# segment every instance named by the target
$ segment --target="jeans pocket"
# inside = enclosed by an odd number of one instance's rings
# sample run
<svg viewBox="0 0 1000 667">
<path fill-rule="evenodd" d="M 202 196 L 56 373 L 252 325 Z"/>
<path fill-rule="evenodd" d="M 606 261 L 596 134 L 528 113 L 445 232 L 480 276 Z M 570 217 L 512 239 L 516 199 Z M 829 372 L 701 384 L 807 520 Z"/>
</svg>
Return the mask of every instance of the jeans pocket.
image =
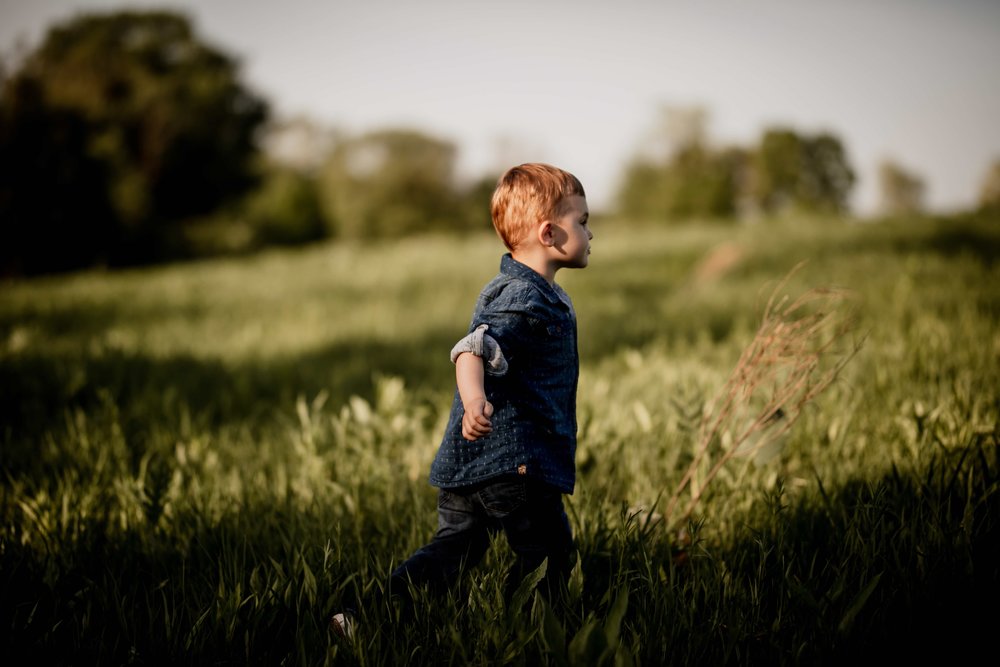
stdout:
<svg viewBox="0 0 1000 667">
<path fill-rule="evenodd" d="M 444 489 L 439 489 L 437 505 L 439 509 L 448 509 L 461 510 L 467 508 L 468 502 L 463 496 Z"/>
<path fill-rule="evenodd" d="M 495 518 L 502 518 L 523 507 L 527 500 L 527 489 L 525 480 L 506 480 L 488 485 L 479 491 L 480 499 L 487 514 Z"/>
</svg>

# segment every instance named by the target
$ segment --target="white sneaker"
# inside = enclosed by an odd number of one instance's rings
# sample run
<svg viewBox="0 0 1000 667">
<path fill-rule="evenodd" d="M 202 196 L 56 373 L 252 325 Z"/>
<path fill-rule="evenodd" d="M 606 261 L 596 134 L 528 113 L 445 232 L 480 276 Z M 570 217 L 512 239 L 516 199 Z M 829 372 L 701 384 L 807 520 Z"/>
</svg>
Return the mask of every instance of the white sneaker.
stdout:
<svg viewBox="0 0 1000 667">
<path fill-rule="evenodd" d="M 355 622 L 353 616 L 348 613 L 335 613 L 330 620 L 330 629 L 336 634 L 346 639 L 353 638 Z"/>
</svg>

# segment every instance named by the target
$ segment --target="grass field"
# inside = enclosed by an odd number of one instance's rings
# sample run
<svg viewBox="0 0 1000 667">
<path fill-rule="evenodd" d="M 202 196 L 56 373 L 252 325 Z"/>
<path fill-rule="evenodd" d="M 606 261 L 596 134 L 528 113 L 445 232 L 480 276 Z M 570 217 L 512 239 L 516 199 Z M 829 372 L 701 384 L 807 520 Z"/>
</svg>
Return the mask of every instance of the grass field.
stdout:
<svg viewBox="0 0 1000 667">
<path fill-rule="evenodd" d="M 580 553 L 565 602 L 550 607 L 527 588 L 511 608 L 502 604 L 502 573 L 513 557 L 501 539 L 461 590 L 443 598 L 419 597 L 417 619 L 401 624 L 390 607 L 367 610 L 352 642 L 331 636 L 325 621 L 344 599 L 381 586 L 392 567 L 433 534 L 435 491 L 425 482 L 454 390 L 448 349 L 464 333 L 478 289 L 497 271 L 501 246 L 493 236 L 427 237 L 375 245 L 341 244 L 130 272 L 81 274 L 0 285 L 0 465 L 0 636 L 6 653 L 39 664 L 416 664 L 838 664 L 939 654 L 950 662 L 992 648 L 1000 607 L 1000 219 L 912 220 L 871 224 L 796 219 L 739 227 L 708 224 L 656 229 L 597 219 L 590 269 L 559 274 L 579 313 L 581 365 L 577 491 L 566 501 Z M 707 486 L 689 522 L 667 530 L 664 503 L 696 455 L 698 421 L 755 334 L 768 294 L 801 261 L 807 262 L 783 288 L 792 295 L 820 285 L 845 288 L 857 319 L 844 344 L 857 351 L 832 385 L 805 408 L 770 461 L 733 458 Z"/>
</svg>

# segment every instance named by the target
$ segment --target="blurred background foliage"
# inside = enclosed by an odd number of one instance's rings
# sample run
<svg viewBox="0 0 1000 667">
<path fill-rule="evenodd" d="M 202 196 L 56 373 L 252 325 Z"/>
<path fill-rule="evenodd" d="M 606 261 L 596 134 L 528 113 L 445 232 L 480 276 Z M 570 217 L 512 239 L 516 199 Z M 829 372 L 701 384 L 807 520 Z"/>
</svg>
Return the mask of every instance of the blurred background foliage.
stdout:
<svg viewBox="0 0 1000 667">
<path fill-rule="evenodd" d="M 350 238 L 379 238 L 438 229 L 462 229 L 471 226 L 463 206 L 466 193 L 456 186 L 455 167 L 457 148 L 452 142 L 408 129 L 389 129 L 371 132 L 355 138 L 347 138 L 337 143 L 322 167 L 318 181 L 329 234 Z M 488 210 L 489 196 L 477 203 Z M 483 189 L 472 187 L 471 191 L 479 195 Z M 489 192 L 494 188 L 491 180 Z"/>
<path fill-rule="evenodd" d="M 630 218 L 680 222 L 695 218 L 754 218 L 762 215 L 773 216 L 793 212 L 842 214 L 848 212 L 848 197 L 856 179 L 842 142 L 831 133 L 807 135 L 785 127 L 766 128 L 755 146 L 714 147 L 709 143 L 707 128 L 708 112 L 695 108 L 664 108 L 653 150 L 637 157 L 627 166 L 619 194 L 619 212 Z"/>
<path fill-rule="evenodd" d="M 266 246 L 302 244 L 328 238 L 375 239 L 430 231 L 459 232 L 489 229 L 489 198 L 499 173 L 457 175 L 458 148 L 454 142 L 410 127 L 383 128 L 354 137 L 304 118 L 273 118 L 265 99 L 242 82 L 238 60 L 196 34 L 187 16 L 167 10 L 82 15 L 52 27 L 39 46 L 0 65 L 0 276 L 25 276 L 98 266 L 118 267 L 257 250 Z M 716 146 L 710 139 L 706 109 L 666 107 L 655 121 L 654 138 L 623 167 L 613 214 L 665 224 L 701 219 L 748 221 L 808 212 L 847 217 L 855 173 L 844 145 L 833 132 L 806 133 L 791 127 L 765 127 L 755 144 L 744 146 Z M 923 213 L 924 185 L 920 175 L 889 159 L 880 170 L 881 215 L 888 217 Z M 1000 161 L 983 179 L 980 200 L 983 211 L 1000 207 Z"/>
<path fill-rule="evenodd" d="M 29 54 L 5 77 L 0 105 L 0 215 L 3 221 L 3 273 L 33 273 L 98 264 L 117 265 L 151 262 L 183 255 L 182 221 L 215 212 L 219 206 L 250 191 L 257 184 L 255 135 L 267 117 L 267 103 L 240 83 L 237 63 L 228 55 L 199 39 L 184 16 L 163 12 L 84 15 L 52 28 L 38 48 Z M 52 240 L 59 239 L 64 249 L 51 255 Z"/>
</svg>

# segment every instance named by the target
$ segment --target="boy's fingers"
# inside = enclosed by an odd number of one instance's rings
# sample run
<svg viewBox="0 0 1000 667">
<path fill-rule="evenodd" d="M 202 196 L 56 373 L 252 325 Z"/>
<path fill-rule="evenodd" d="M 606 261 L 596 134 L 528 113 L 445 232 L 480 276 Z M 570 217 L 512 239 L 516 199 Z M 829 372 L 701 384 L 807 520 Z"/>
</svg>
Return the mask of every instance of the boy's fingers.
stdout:
<svg viewBox="0 0 1000 667">
<path fill-rule="evenodd" d="M 462 430 L 463 437 L 468 440 L 474 440 L 484 435 L 488 434 L 492 430 L 490 422 L 481 416 L 475 416 L 467 413 L 463 419 Z"/>
</svg>

